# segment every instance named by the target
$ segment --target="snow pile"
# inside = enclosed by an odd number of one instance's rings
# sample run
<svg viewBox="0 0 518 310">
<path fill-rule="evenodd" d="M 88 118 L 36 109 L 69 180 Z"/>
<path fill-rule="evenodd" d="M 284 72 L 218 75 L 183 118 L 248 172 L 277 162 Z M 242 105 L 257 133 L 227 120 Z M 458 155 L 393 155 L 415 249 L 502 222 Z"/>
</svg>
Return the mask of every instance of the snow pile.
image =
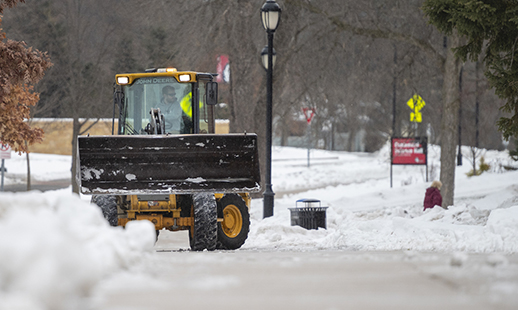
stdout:
<svg viewBox="0 0 518 310">
<path fill-rule="evenodd" d="M 438 175 L 440 147 L 431 145 L 429 149 L 429 182 L 426 182 L 426 171 L 424 166 L 394 166 L 394 187 L 390 187 L 389 147 L 385 146 L 380 152 L 369 154 L 311 150 L 311 166 L 307 168 L 307 150 L 301 149 L 275 147 L 273 155 L 272 183 L 276 194 L 274 216 L 263 220 L 263 199 L 257 199 L 252 202 L 251 214 L 252 224 L 250 233 L 243 249 L 303 250 L 328 249 L 363 250 L 411 250 L 420 251 L 490 253 L 497 252 L 518 253 L 518 172 L 495 169 L 503 163 L 509 165 L 508 152 L 484 151 L 485 159 L 494 169 L 479 176 L 469 178 L 466 174 L 472 167 L 466 164 L 456 168 L 455 195 L 455 204 L 446 210 L 438 207 L 423 212 L 423 202 L 425 190 Z M 296 201 L 303 198 L 321 199 L 321 206 L 327 206 L 327 229 L 307 230 L 297 226 L 291 226 L 291 214 L 289 208 L 296 207 Z"/>
<path fill-rule="evenodd" d="M 491 253 L 495 252 L 518 253 L 518 206 L 490 211 L 481 211 L 466 205 L 452 206 L 447 210 L 437 207 L 423 212 L 415 209 L 407 211 L 401 208 L 359 212 L 329 208 L 327 212 L 327 229 L 307 230 L 298 226 L 290 226 L 290 213 L 284 212 L 271 218 L 253 221 L 250 235 L 243 248 L 256 249 L 297 250 L 330 249 L 377 251 L 407 250 L 447 252 L 460 251 L 478 253 Z"/>
<path fill-rule="evenodd" d="M 130 266 L 141 260 L 146 253 L 152 251 L 155 239 L 155 228 L 149 221 L 130 222 L 125 230 L 119 227 L 110 227 L 104 218 L 99 208 L 84 201 L 67 191 L 43 193 L 31 192 L 23 194 L 1 194 L 0 204 L 0 309 L 81 309 L 85 307 L 84 301 L 99 281 L 116 271 Z"/>
</svg>

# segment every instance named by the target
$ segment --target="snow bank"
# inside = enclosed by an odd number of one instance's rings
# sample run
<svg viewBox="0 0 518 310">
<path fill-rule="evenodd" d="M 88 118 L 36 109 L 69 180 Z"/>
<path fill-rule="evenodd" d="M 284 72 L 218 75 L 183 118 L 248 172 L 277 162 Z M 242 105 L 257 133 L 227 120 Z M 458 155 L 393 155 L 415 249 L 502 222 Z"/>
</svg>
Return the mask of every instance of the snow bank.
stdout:
<svg viewBox="0 0 518 310">
<path fill-rule="evenodd" d="M 467 164 L 456 168 L 455 187 L 455 205 L 446 209 L 436 208 L 423 212 L 424 192 L 431 182 L 439 177 L 440 146 L 429 145 L 428 154 L 429 168 L 429 179 L 427 183 L 425 166 L 393 166 L 394 185 L 390 188 L 390 148 L 388 144 L 376 153 L 354 153 L 311 150 L 311 166 L 307 167 L 307 150 L 285 147 L 274 147 L 272 176 L 275 195 L 274 217 L 262 219 L 263 201 L 259 199 L 253 200 L 251 211 L 252 227 L 243 249 L 288 250 L 338 249 L 374 251 L 409 250 L 421 251 L 491 253 L 495 252 L 518 253 L 518 171 L 508 172 L 498 167 L 517 164 L 510 161 L 508 152 L 482 151 L 486 161 L 492 167 L 491 171 L 470 179 L 466 174 L 472 167 Z M 323 206 L 327 206 L 327 230 L 322 229 L 309 231 L 297 226 L 291 226 L 290 209 L 296 206 L 295 202 L 303 197 L 321 200 Z M 463 153 L 469 153 L 468 147 L 463 147 Z"/>
<path fill-rule="evenodd" d="M 99 281 L 116 271 L 128 267 L 137 262 L 148 252 L 152 251 L 155 239 L 154 225 L 146 221 L 132 222 L 124 229 L 117 227 L 110 227 L 103 217 L 101 210 L 67 191 L 60 194 L 53 192 L 42 193 L 32 192 L 21 194 L 0 194 L 0 309 L 81 309 L 86 307 L 84 300 Z"/>
<path fill-rule="evenodd" d="M 291 226 L 290 214 L 288 210 L 283 210 L 273 217 L 265 219 L 255 219 L 252 223 L 250 235 L 243 248 L 249 249 L 303 250 L 326 249 L 335 249 L 373 251 L 411 250 L 415 251 L 490 253 L 498 252 L 505 253 L 518 253 L 518 205 L 503 209 L 487 210 L 479 210 L 470 205 L 451 206 L 447 210 L 437 207 L 422 212 L 421 207 L 404 208 L 399 207 L 368 211 L 351 211 L 344 209 L 330 207 L 327 211 L 327 229 L 307 230 L 297 226 Z"/>
</svg>

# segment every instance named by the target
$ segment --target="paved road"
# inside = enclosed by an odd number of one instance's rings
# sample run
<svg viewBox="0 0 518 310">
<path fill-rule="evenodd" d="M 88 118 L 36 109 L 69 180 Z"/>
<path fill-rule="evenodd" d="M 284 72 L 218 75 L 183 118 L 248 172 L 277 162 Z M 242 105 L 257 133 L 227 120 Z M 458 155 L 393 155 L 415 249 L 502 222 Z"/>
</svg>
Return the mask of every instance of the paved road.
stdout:
<svg viewBox="0 0 518 310">
<path fill-rule="evenodd" d="M 129 309 L 167 309 L 171 308 L 196 309 L 396 309 L 470 309 L 515 309 L 518 304 L 518 256 L 501 256 L 491 259 L 489 255 L 470 255 L 457 261 L 454 255 L 430 253 L 327 251 L 294 252 L 253 249 L 235 251 L 187 252 L 187 237 L 182 231 L 173 237 L 172 233 L 167 232 L 161 234 L 154 254 L 135 268 L 106 282 L 95 297 L 97 301 L 96 309 L 110 310 Z"/>
</svg>

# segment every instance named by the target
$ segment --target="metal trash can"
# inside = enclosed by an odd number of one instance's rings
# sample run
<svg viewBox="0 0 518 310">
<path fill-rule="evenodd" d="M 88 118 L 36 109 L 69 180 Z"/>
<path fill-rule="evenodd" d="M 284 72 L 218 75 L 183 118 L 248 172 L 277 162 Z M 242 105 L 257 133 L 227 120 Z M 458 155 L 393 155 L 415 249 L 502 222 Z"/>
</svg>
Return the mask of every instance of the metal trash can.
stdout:
<svg viewBox="0 0 518 310">
<path fill-rule="evenodd" d="M 296 208 L 289 208 L 291 215 L 291 226 L 300 226 L 307 229 L 315 229 L 322 228 L 327 229 L 326 224 L 326 209 L 329 207 L 321 207 L 321 203 L 320 200 L 314 199 L 301 199 L 296 201 Z M 299 203 L 304 204 L 304 207 L 299 207 Z M 314 206 L 318 204 L 318 207 Z"/>
</svg>

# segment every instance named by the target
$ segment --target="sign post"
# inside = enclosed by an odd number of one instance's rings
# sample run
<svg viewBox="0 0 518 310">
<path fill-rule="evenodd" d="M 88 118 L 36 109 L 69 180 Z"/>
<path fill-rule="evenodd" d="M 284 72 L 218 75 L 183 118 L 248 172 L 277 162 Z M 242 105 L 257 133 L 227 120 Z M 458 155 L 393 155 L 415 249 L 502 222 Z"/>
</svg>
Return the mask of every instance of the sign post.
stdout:
<svg viewBox="0 0 518 310">
<path fill-rule="evenodd" d="M 315 114 L 315 108 L 304 108 L 302 109 L 306 119 L 308 125 L 307 136 L 308 134 L 307 149 L 307 166 L 309 169 L 310 165 L 310 158 L 311 138 L 311 124 L 310 124 L 312 119 Z"/>
<path fill-rule="evenodd" d="M 426 182 L 428 182 L 427 152 L 427 137 L 404 138 L 398 137 L 392 137 L 391 140 L 391 155 L 390 184 L 392 188 L 392 165 L 426 165 Z"/>
<path fill-rule="evenodd" d="M 4 173 L 6 169 L 5 168 L 5 159 L 10 159 L 11 157 L 11 149 L 9 145 L 7 144 L 3 144 L 0 140 L 0 146 L 1 170 L 1 178 L 0 191 L 4 192 Z"/>
</svg>

